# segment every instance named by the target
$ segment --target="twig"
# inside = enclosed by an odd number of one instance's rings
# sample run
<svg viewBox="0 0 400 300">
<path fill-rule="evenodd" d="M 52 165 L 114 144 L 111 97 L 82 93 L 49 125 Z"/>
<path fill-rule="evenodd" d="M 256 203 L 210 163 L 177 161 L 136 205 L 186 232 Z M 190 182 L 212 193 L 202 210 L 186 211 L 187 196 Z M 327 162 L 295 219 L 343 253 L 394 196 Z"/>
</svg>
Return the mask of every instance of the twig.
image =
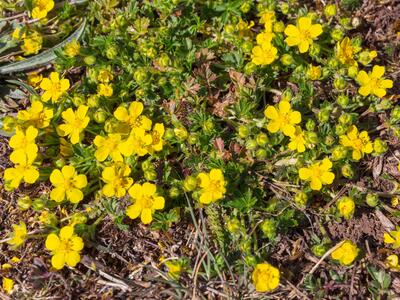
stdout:
<svg viewBox="0 0 400 300">
<path fill-rule="evenodd" d="M 286 283 L 293 289 L 295 293 L 299 295 L 305 299 L 310 300 L 310 298 L 309 298 L 294 285 L 288 280 L 286 279 L 284 279 L 285 283 Z"/>
<path fill-rule="evenodd" d="M 304 282 L 305 278 L 313 274 L 317 269 L 322 262 L 333 252 L 341 246 L 346 241 L 342 241 L 327 251 L 314 266 L 305 276 L 303 276 L 302 280 L 299 282 L 297 286 L 301 285 Z"/>
<path fill-rule="evenodd" d="M 202 262 L 207 255 L 207 252 L 205 252 L 202 256 L 198 262 L 196 267 L 195 270 L 193 277 L 193 287 L 192 300 L 196 300 L 196 295 L 197 279 L 199 270 Z"/>
</svg>

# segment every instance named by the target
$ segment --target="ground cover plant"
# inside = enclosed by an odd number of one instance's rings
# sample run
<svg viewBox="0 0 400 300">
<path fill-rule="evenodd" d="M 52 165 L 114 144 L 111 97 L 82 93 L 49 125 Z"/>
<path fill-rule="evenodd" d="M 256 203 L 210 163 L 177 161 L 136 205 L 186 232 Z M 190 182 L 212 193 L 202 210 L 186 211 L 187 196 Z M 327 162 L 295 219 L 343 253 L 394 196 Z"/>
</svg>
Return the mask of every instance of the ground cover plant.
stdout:
<svg viewBox="0 0 400 300">
<path fill-rule="evenodd" d="M 287 1 L 261 0 L 210 1 L 182 0 L 129 1 L 125 0 L 65 1 L 41 0 L 3 0 L 0 4 L 1 181 L 0 194 L 0 273 L 3 298 L 28 299 L 54 298 L 117 299 L 392 299 L 400 292 L 399 264 L 400 230 L 399 226 L 400 134 L 399 78 L 400 6 L 395 0 Z"/>
</svg>

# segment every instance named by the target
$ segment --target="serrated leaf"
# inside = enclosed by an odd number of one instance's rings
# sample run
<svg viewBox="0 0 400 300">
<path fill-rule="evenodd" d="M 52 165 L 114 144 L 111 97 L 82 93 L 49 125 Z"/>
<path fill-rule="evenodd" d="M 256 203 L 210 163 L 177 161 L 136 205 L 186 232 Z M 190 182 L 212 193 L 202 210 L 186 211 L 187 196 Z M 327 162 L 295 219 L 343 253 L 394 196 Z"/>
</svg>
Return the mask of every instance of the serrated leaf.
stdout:
<svg viewBox="0 0 400 300">
<path fill-rule="evenodd" d="M 84 31 L 86 24 L 86 19 L 84 19 L 78 29 L 71 35 L 66 39 L 52 48 L 45 51 L 37 55 L 24 60 L 16 62 L 0 67 L 0 75 L 20 72 L 40 67 L 45 65 L 56 59 L 55 50 L 62 48 L 73 40 L 78 40 L 82 35 Z"/>
</svg>

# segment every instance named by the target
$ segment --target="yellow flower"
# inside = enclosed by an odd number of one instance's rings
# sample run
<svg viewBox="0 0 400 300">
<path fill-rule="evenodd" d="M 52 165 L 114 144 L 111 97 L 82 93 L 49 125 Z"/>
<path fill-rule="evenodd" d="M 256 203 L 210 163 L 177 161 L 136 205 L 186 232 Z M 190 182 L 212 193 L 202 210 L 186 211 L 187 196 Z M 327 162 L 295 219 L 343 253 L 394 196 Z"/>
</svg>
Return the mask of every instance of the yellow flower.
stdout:
<svg viewBox="0 0 400 300">
<path fill-rule="evenodd" d="M 103 69 L 99 71 L 97 78 L 98 81 L 102 83 L 108 83 L 114 79 L 113 75 L 110 71 L 106 69 Z"/>
<path fill-rule="evenodd" d="M 298 25 L 296 26 L 289 24 L 286 28 L 284 32 L 288 37 L 285 40 L 288 46 L 292 47 L 297 45 L 300 53 L 304 53 L 308 51 L 310 46 L 317 37 L 323 32 L 321 24 L 312 24 L 312 19 L 309 17 L 300 17 L 298 20 Z"/>
<path fill-rule="evenodd" d="M 129 176 L 131 172 L 130 167 L 121 162 L 118 162 L 111 166 L 104 168 L 102 175 L 102 180 L 106 183 L 102 189 L 103 194 L 107 197 L 111 197 L 115 196 L 119 198 L 124 197 L 128 188 L 133 184 L 133 180 Z"/>
<path fill-rule="evenodd" d="M 340 246 L 335 250 L 332 252 L 331 257 L 335 260 L 339 261 L 340 264 L 346 266 L 350 265 L 355 259 L 358 256 L 359 250 L 356 245 L 352 242 L 348 240 L 347 240 L 343 242 L 342 242 L 341 246 Z"/>
<path fill-rule="evenodd" d="M 87 179 L 85 175 L 80 175 L 76 173 L 74 166 L 66 166 L 62 167 L 61 171 L 57 169 L 53 170 L 50 176 L 50 181 L 55 188 L 51 191 L 50 196 L 51 199 L 57 202 L 61 202 L 66 199 L 73 203 L 77 203 L 82 200 L 84 196 L 81 189 L 87 186 Z"/>
<path fill-rule="evenodd" d="M 269 292 L 275 290 L 279 286 L 280 278 L 280 274 L 278 269 L 268 263 L 263 263 L 261 264 L 257 264 L 252 274 L 252 280 L 254 285 L 257 292 Z"/>
<path fill-rule="evenodd" d="M 330 172 L 332 166 L 332 162 L 328 158 L 324 158 L 323 160 L 315 163 L 306 168 L 300 168 L 299 173 L 299 177 L 301 180 L 310 181 L 310 186 L 312 190 L 320 190 L 322 187 L 322 185 L 327 185 L 332 183 L 335 177 L 334 173 Z"/>
<path fill-rule="evenodd" d="M 22 180 L 27 183 L 32 184 L 39 178 L 39 173 L 36 168 L 32 166 L 32 165 L 37 155 L 36 153 L 33 155 L 23 155 L 12 158 L 12 162 L 16 165 L 12 168 L 8 168 L 4 171 L 4 175 L 3 177 L 7 184 L 7 187 L 13 189 L 17 188 L 20 184 Z"/>
<path fill-rule="evenodd" d="M 182 262 L 176 259 L 174 260 L 170 260 L 163 262 L 168 269 L 168 274 L 172 279 L 177 280 L 179 279 L 182 272 L 183 268 Z"/>
<path fill-rule="evenodd" d="M 126 213 L 128 217 L 132 219 L 136 219 L 140 215 L 142 223 L 147 224 L 151 223 L 152 219 L 152 215 L 155 210 L 160 210 L 164 208 L 165 201 L 163 197 L 157 195 L 156 190 L 156 185 L 147 182 L 142 185 L 135 183 L 129 190 L 130 195 L 134 201 L 133 205 L 130 205 L 127 209 Z"/>
<path fill-rule="evenodd" d="M 363 157 L 364 153 L 368 154 L 373 151 L 373 145 L 370 139 L 367 131 L 362 131 L 360 134 L 356 126 L 352 125 L 348 130 L 346 135 L 340 136 L 340 144 L 346 147 L 353 149 L 352 154 L 352 158 L 355 160 L 359 160 Z"/>
<path fill-rule="evenodd" d="M 43 77 L 42 75 L 35 72 L 32 72 L 28 74 L 28 84 L 35 88 L 37 88 L 40 84 L 41 80 L 42 82 Z"/>
<path fill-rule="evenodd" d="M 201 192 L 199 200 L 201 204 L 208 204 L 216 201 L 223 198 L 226 191 L 225 185 L 226 185 L 222 171 L 219 169 L 212 169 L 209 174 L 202 172 L 197 177 L 200 183 Z"/>
<path fill-rule="evenodd" d="M 58 126 L 59 134 L 61 136 L 68 136 L 72 144 L 77 144 L 80 140 L 80 135 L 84 130 L 87 126 L 89 124 L 90 118 L 87 116 L 88 106 L 80 105 L 75 113 L 72 108 L 68 108 L 66 111 L 62 112 L 62 117 L 65 123 Z"/>
<path fill-rule="evenodd" d="M 388 233 L 384 233 L 384 243 L 389 244 L 394 244 L 391 246 L 395 249 L 399 248 L 400 246 L 400 226 L 399 228 L 397 225 L 396 230 L 391 231 Z"/>
<path fill-rule="evenodd" d="M 45 128 L 49 126 L 50 122 L 53 117 L 53 110 L 51 109 L 45 109 L 42 102 L 38 101 L 33 101 L 31 105 L 31 107 L 26 110 L 22 110 L 18 112 L 18 119 L 27 123 L 28 124 L 33 126 L 37 128 Z"/>
<path fill-rule="evenodd" d="M 24 159 L 25 155 L 27 155 L 31 157 L 36 155 L 38 151 L 38 147 L 35 142 L 35 140 L 38 134 L 38 130 L 32 126 L 29 126 L 25 132 L 18 128 L 16 130 L 16 134 L 10 138 L 9 142 L 9 146 L 14 149 L 10 156 L 10 160 L 14 162 L 16 161 L 20 161 Z"/>
<path fill-rule="evenodd" d="M 64 226 L 60 231 L 59 235 L 52 233 L 47 236 L 45 244 L 46 249 L 51 251 L 53 255 L 51 261 L 53 267 L 58 270 L 62 269 L 66 265 L 71 267 L 75 267 L 80 261 L 80 251 L 84 248 L 84 244 L 82 238 L 74 234 L 74 227 L 70 226 Z"/>
<path fill-rule="evenodd" d="M 62 138 L 60 138 L 60 152 L 61 156 L 66 157 L 72 156 L 73 152 L 72 144 L 67 141 L 66 139 Z"/>
<path fill-rule="evenodd" d="M 345 37 L 340 43 L 338 42 L 336 46 L 336 56 L 339 61 L 343 64 L 349 66 L 357 66 L 357 62 L 354 59 L 354 55 L 357 51 L 358 50 L 354 47 L 353 47 L 351 39 L 349 37 Z"/>
<path fill-rule="evenodd" d="M 339 199 L 337 203 L 337 208 L 339 212 L 339 214 L 345 218 L 345 219 L 349 219 L 353 216 L 355 208 L 355 204 L 352 198 L 348 197 L 343 197 Z"/>
<path fill-rule="evenodd" d="M 37 19 L 41 19 L 46 17 L 49 11 L 51 11 L 54 7 L 54 1 L 52 0 L 34 0 L 33 3 L 32 18 Z"/>
<path fill-rule="evenodd" d="M 26 33 L 21 31 L 21 27 L 16 27 L 11 36 L 13 38 L 11 39 L 17 40 L 24 39 L 26 37 Z"/>
<path fill-rule="evenodd" d="M 144 128 L 133 128 L 130 135 L 126 141 L 122 142 L 119 146 L 119 151 L 126 157 L 130 156 L 134 154 L 140 156 L 145 156 L 148 152 L 148 148 L 152 143 L 152 136 L 145 132 Z"/>
<path fill-rule="evenodd" d="M 12 279 L 5 277 L 3 277 L 2 282 L 2 287 L 7 294 L 11 294 L 14 287 L 14 281 Z"/>
<path fill-rule="evenodd" d="M 98 96 L 111 97 L 113 94 L 113 89 L 111 85 L 110 84 L 106 84 L 100 83 L 97 88 L 97 94 Z"/>
<path fill-rule="evenodd" d="M 274 36 L 274 34 L 270 32 L 261 32 L 256 36 L 256 40 L 258 45 L 270 45 L 272 40 Z"/>
<path fill-rule="evenodd" d="M 393 81 L 388 79 L 384 79 L 383 76 L 385 72 L 385 67 L 377 65 L 373 67 L 372 74 L 371 72 L 367 74 L 364 70 L 360 71 L 357 76 L 357 80 L 360 85 L 358 92 L 363 96 L 367 96 L 371 94 L 375 95 L 380 98 L 384 97 L 386 94 L 386 89 L 393 87 Z"/>
<path fill-rule="evenodd" d="M 292 110 L 289 101 L 280 101 L 278 106 L 279 106 L 278 110 L 273 106 L 267 106 L 264 112 L 265 117 L 271 120 L 267 126 L 268 132 L 275 133 L 279 131 L 282 131 L 284 135 L 289 136 L 295 134 L 295 125 L 301 123 L 301 116 L 300 112 Z"/>
<path fill-rule="evenodd" d="M 153 127 L 153 129 L 151 133 L 152 141 L 152 142 L 150 146 L 149 152 L 155 151 L 156 152 L 161 151 L 163 148 L 163 136 L 165 131 L 164 126 L 162 123 L 156 123 Z"/>
<path fill-rule="evenodd" d="M 300 153 L 304 152 L 306 148 L 305 147 L 306 142 L 304 137 L 304 133 L 300 127 L 296 125 L 296 129 L 294 134 L 290 135 L 290 143 L 288 144 L 288 148 L 291 150 L 296 151 Z"/>
<path fill-rule="evenodd" d="M 258 15 L 260 18 L 259 22 L 262 24 L 272 23 L 274 22 L 276 18 L 275 16 L 275 12 L 270 10 L 265 10 L 258 14 Z"/>
<path fill-rule="evenodd" d="M 73 57 L 77 56 L 80 52 L 80 44 L 77 40 L 73 40 L 65 46 L 64 51 L 65 55 L 72 58 Z"/>
<path fill-rule="evenodd" d="M 10 238 L 11 238 L 8 242 L 9 246 L 10 245 L 15 249 L 22 245 L 25 241 L 27 237 L 27 230 L 26 225 L 24 222 L 20 222 L 19 225 L 15 224 L 12 225 L 13 229 L 13 231 L 11 234 Z"/>
<path fill-rule="evenodd" d="M 316 66 L 310 65 L 309 69 L 308 67 L 307 75 L 311 80 L 315 81 L 320 79 L 322 75 L 322 71 L 321 66 Z"/>
<path fill-rule="evenodd" d="M 400 271 L 399 259 L 397 255 L 396 254 L 392 254 L 387 257 L 385 261 L 385 264 L 388 269 L 389 267 L 391 271 Z"/>
<path fill-rule="evenodd" d="M 252 49 L 252 62 L 257 65 L 268 65 L 272 63 L 277 57 L 277 49 L 269 43 L 263 43 L 263 44 L 256 46 Z"/>
<path fill-rule="evenodd" d="M 34 31 L 29 35 L 24 37 L 24 42 L 21 48 L 24 52 L 24 56 L 35 54 L 37 54 L 42 47 L 43 39 L 41 35 L 38 32 Z"/>
<path fill-rule="evenodd" d="M 128 110 L 122 106 L 119 107 L 115 110 L 114 115 L 116 119 L 124 123 L 127 123 L 131 128 L 135 128 L 137 127 L 142 128 L 147 131 L 148 130 L 150 130 L 152 125 L 152 121 L 145 116 L 141 115 L 144 107 L 142 103 L 137 101 L 133 101 L 130 105 Z"/>
<path fill-rule="evenodd" d="M 51 99 L 53 103 L 58 101 L 59 98 L 69 89 L 70 85 L 70 83 L 68 79 L 61 79 L 60 81 L 59 74 L 56 72 L 52 72 L 49 77 L 50 78 L 44 78 L 40 84 L 40 88 L 45 91 L 42 96 L 42 101 L 46 102 L 50 100 Z"/>
<path fill-rule="evenodd" d="M 95 153 L 95 156 L 97 160 L 101 162 L 105 160 L 110 156 L 114 162 L 120 161 L 124 160 L 119 149 L 119 145 L 121 144 L 121 135 L 119 134 L 109 134 L 108 137 L 96 136 L 93 142 L 96 145 L 97 149 Z"/>
</svg>

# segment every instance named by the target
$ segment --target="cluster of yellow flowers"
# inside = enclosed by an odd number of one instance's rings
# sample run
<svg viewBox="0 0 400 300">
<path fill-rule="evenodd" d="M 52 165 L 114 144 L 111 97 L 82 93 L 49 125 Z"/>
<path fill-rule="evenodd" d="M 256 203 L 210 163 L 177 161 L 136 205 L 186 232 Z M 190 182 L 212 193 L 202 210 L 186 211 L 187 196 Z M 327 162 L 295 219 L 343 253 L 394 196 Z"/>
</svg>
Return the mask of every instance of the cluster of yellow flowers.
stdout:
<svg viewBox="0 0 400 300">
<path fill-rule="evenodd" d="M 43 41 L 43 39 L 40 33 L 36 31 L 21 30 L 21 28 L 17 27 L 12 34 L 12 38 L 17 41 L 23 40 L 23 44 L 21 46 L 21 50 L 23 51 L 25 56 L 36 54 L 39 52 L 42 47 Z"/>
<path fill-rule="evenodd" d="M 38 147 L 35 142 L 35 140 L 38 134 L 38 130 L 32 126 L 29 126 L 25 131 L 17 127 L 16 134 L 9 140 L 9 145 L 13 150 L 10 156 L 10 160 L 14 163 L 14 167 L 5 169 L 4 178 L 8 183 L 7 188 L 9 189 L 13 189 L 18 187 L 22 181 L 31 184 L 35 182 L 39 177 L 39 173 L 37 169 L 33 164 L 38 154 Z"/>
<path fill-rule="evenodd" d="M 261 16 L 260 22 L 264 24 L 264 30 L 256 36 L 257 45 L 252 50 L 252 62 L 257 65 L 268 65 L 272 63 L 277 57 L 278 49 L 272 45 L 272 40 L 274 36 L 273 29 L 273 24 L 275 21 L 275 13 L 272 11 L 265 11 Z"/>
<path fill-rule="evenodd" d="M 33 6 L 32 12 L 31 13 L 33 18 L 38 19 L 43 19 L 43 18 L 47 17 L 47 15 L 54 7 L 54 1 L 52 0 L 33 0 L 32 4 Z"/>
</svg>

